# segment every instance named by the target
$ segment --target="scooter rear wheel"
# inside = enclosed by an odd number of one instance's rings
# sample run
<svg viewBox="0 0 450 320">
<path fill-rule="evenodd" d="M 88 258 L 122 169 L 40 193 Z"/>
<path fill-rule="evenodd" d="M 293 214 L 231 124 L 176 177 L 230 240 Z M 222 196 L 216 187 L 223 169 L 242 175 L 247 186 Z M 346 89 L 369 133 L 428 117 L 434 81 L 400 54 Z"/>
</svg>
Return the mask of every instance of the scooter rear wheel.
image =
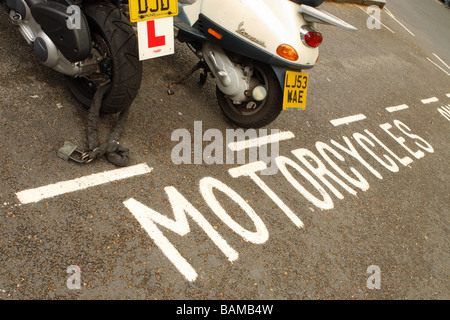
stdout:
<svg viewBox="0 0 450 320">
<path fill-rule="evenodd" d="M 240 104 L 234 104 L 232 100 L 228 97 L 216 86 L 216 95 L 220 106 L 223 112 L 230 122 L 240 127 L 247 128 L 258 128 L 266 126 L 275 120 L 282 110 L 282 91 L 277 78 L 270 65 L 259 63 L 255 63 L 253 76 L 251 81 L 252 87 L 258 86 L 262 86 L 267 90 L 267 95 L 265 99 L 261 101 L 257 101 L 251 98 Z"/>
<path fill-rule="evenodd" d="M 102 73 L 103 79 L 87 77 L 66 77 L 68 86 L 77 100 L 86 106 L 89 107 L 96 91 L 99 85 L 110 82 L 111 86 L 110 90 L 105 94 L 100 111 L 103 113 L 110 114 L 121 112 L 130 106 L 134 100 L 138 92 L 142 78 L 142 64 L 139 60 L 137 39 L 134 30 L 125 16 L 116 6 L 108 2 L 93 2 L 83 7 L 83 11 L 88 21 L 91 32 L 91 37 L 94 44 L 93 49 L 104 58 L 100 63 L 100 69 Z"/>
</svg>

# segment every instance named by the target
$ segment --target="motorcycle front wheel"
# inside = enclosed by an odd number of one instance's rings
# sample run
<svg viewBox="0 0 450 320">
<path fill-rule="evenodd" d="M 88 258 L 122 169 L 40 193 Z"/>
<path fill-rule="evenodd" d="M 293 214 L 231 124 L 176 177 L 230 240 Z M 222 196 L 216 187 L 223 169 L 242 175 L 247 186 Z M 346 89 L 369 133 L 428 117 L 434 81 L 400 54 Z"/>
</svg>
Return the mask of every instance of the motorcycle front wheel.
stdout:
<svg viewBox="0 0 450 320">
<path fill-rule="evenodd" d="M 104 97 L 102 103 L 101 112 L 107 114 L 111 114 L 120 112 L 130 107 L 136 96 L 140 87 L 142 76 L 142 64 L 139 60 L 137 38 L 135 32 L 124 14 L 114 4 L 107 2 L 92 2 L 83 7 L 83 11 L 89 24 L 93 48 L 101 59 L 99 66 L 101 73 L 94 76 L 84 77 L 66 77 L 67 83 L 69 88 L 77 100 L 86 106 L 89 107 L 96 91 L 99 86 L 110 82 L 111 87 Z"/>
<path fill-rule="evenodd" d="M 265 88 L 267 94 L 264 100 L 258 101 L 250 97 L 241 104 L 234 104 L 232 100 L 216 87 L 216 94 L 218 102 L 225 116 L 234 124 L 240 127 L 247 128 L 258 128 L 266 126 L 275 120 L 282 110 L 282 99 L 283 97 L 281 88 L 275 73 L 269 65 L 261 63 L 255 63 L 253 75 L 251 81 L 251 89 L 257 86 L 261 86 Z"/>
</svg>

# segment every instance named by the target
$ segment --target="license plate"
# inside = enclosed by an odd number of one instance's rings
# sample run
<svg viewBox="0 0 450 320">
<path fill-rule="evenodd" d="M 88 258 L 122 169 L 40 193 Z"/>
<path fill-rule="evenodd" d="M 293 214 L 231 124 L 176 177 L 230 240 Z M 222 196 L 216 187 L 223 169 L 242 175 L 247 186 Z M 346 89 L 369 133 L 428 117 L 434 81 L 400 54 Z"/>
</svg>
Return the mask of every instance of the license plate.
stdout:
<svg viewBox="0 0 450 320">
<path fill-rule="evenodd" d="M 178 14 L 178 0 L 129 0 L 129 6 L 130 18 L 131 22 L 136 22 L 150 20 L 167 17 L 174 16 Z"/>
<path fill-rule="evenodd" d="M 305 73 L 290 71 L 286 71 L 284 86 L 283 106 L 283 110 L 294 108 L 295 109 L 305 109 L 306 105 L 306 100 L 309 75 Z"/>
</svg>

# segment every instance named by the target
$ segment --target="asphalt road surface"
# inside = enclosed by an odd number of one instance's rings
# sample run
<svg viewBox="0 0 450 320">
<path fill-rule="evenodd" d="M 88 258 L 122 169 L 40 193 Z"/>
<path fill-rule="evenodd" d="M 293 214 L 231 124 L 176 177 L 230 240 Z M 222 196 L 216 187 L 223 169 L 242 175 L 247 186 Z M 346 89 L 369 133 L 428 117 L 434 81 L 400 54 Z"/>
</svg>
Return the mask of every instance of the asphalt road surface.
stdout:
<svg viewBox="0 0 450 320">
<path fill-rule="evenodd" d="M 210 78 L 204 86 L 198 85 L 198 74 L 175 88 L 175 95 L 167 97 L 166 86 L 198 61 L 184 45 L 176 43 L 175 55 L 144 61 L 144 78 L 121 143 L 132 150 L 132 159 L 127 171 L 121 171 L 103 158 L 85 166 L 62 160 L 55 155 L 66 140 L 84 147 L 86 142 L 87 112 L 70 94 L 61 75 L 40 65 L 5 13 L 0 12 L 0 163 L 1 167 L 0 204 L 0 299 L 304 299 L 449 299 L 449 203 L 450 113 L 445 107 L 450 105 L 450 11 L 436 0 L 392 1 L 380 13 L 380 28 L 368 29 L 366 6 L 325 3 L 322 8 L 356 26 L 360 30 L 351 32 L 320 24 L 324 38 L 318 64 L 311 70 L 306 109 L 285 111 L 267 129 L 269 134 L 279 132 L 278 172 L 264 176 L 255 164 L 244 167 L 239 164 L 174 164 L 170 155 L 179 142 L 170 138 L 175 131 L 189 133 L 192 139 L 192 160 L 200 146 L 207 147 L 211 142 L 201 142 L 201 133 L 216 128 L 225 135 L 227 129 L 237 129 L 227 122 L 216 102 L 214 81 Z M 105 139 L 115 122 L 115 116 L 102 116 L 100 125 L 101 139 Z M 52 194 L 51 185 L 58 184 L 60 194 Z"/>
</svg>

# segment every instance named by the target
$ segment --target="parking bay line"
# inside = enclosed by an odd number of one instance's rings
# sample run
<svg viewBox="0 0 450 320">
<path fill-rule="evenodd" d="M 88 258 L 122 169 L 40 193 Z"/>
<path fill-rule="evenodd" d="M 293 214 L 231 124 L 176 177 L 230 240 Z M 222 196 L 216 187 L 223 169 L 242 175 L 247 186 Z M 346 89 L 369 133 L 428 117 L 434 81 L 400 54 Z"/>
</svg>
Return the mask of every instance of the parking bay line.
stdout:
<svg viewBox="0 0 450 320">
<path fill-rule="evenodd" d="M 386 7 L 385 10 L 389 16 L 393 19 L 399 24 L 409 33 L 413 36 L 415 36 L 415 34 L 413 33 L 407 28 L 398 20 L 395 17 Z"/>
<path fill-rule="evenodd" d="M 439 100 L 438 98 L 434 97 L 430 98 L 421 100 L 422 103 L 425 104 L 429 104 L 434 102 L 438 102 Z"/>
<path fill-rule="evenodd" d="M 348 124 L 352 122 L 355 122 L 360 121 L 366 119 L 366 116 L 362 114 L 357 114 L 359 115 L 355 115 L 342 118 L 336 119 L 329 121 L 335 126 L 339 126 L 344 124 Z"/>
<path fill-rule="evenodd" d="M 409 105 L 404 104 L 403 105 L 395 106 L 386 108 L 387 111 L 391 113 L 394 112 L 410 108 L 407 106 Z"/>
<path fill-rule="evenodd" d="M 432 54 L 444 65 L 449 69 L 450 69 L 450 66 L 438 56 L 434 53 Z"/>
<path fill-rule="evenodd" d="M 433 61 L 427 57 L 426 59 L 438 68 L 449 76 L 450 76 L 450 73 L 449 73 L 440 66 Z"/>
<path fill-rule="evenodd" d="M 231 150 L 235 152 L 255 147 L 260 147 L 263 145 L 274 143 L 277 143 L 281 141 L 291 139 L 296 137 L 290 130 L 285 132 L 281 132 L 260 137 L 252 139 L 241 141 L 229 143 L 228 146 Z"/>
<path fill-rule="evenodd" d="M 154 169 L 145 164 L 141 164 L 137 165 L 94 174 L 87 176 L 36 188 L 26 190 L 16 193 L 17 197 L 22 204 L 26 204 L 35 203 L 45 199 L 73 192 L 78 191 L 108 183 L 150 173 Z"/>
</svg>

